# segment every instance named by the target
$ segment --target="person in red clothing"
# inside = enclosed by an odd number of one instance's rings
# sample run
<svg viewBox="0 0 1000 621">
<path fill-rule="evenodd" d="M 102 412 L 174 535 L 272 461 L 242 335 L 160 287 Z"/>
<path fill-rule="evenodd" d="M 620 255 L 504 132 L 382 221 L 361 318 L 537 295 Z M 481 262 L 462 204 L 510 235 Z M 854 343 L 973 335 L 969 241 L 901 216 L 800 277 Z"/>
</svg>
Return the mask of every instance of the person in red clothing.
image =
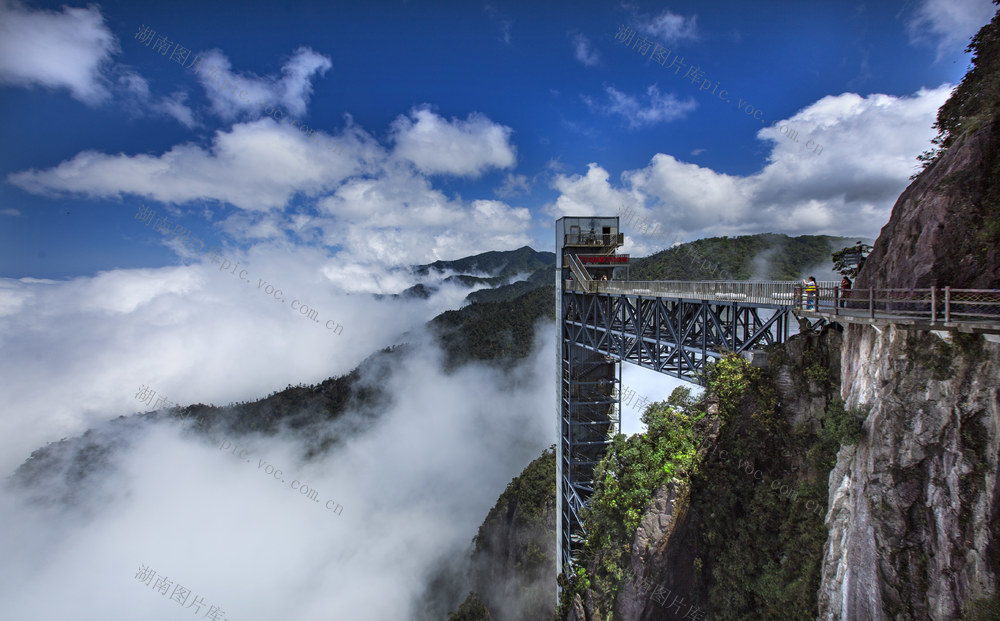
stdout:
<svg viewBox="0 0 1000 621">
<path fill-rule="evenodd" d="M 846 306 L 846 299 L 849 297 L 852 286 L 852 281 L 845 275 L 842 280 L 840 287 L 841 291 L 840 296 L 841 299 L 840 304 L 841 308 Z"/>
</svg>

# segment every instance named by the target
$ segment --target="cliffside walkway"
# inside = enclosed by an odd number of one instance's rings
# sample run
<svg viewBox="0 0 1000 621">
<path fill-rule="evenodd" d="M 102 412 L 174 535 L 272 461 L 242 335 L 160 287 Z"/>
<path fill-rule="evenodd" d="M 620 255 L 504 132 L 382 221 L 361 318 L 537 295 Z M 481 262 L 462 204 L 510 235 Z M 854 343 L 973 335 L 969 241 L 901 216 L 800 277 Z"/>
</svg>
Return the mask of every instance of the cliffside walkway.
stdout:
<svg viewBox="0 0 1000 621">
<path fill-rule="evenodd" d="M 936 288 L 914 289 L 855 289 L 844 291 L 837 286 L 823 283 L 819 287 L 817 300 L 807 299 L 801 288 L 797 286 L 793 296 L 795 315 L 841 323 L 859 323 L 877 326 L 894 325 L 908 329 L 957 331 L 971 333 L 1000 334 L 1000 290 Z"/>
<path fill-rule="evenodd" d="M 879 325 L 893 324 L 924 330 L 950 330 L 992 333 L 1000 333 L 1000 289 L 953 289 L 949 287 L 916 289 L 878 289 L 872 288 L 844 290 L 834 281 L 819 282 L 817 300 L 808 299 L 800 281 L 594 281 L 567 281 L 566 288 L 582 292 L 727 302 L 739 302 L 762 306 L 789 306 L 798 315 L 840 322 Z"/>
</svg>

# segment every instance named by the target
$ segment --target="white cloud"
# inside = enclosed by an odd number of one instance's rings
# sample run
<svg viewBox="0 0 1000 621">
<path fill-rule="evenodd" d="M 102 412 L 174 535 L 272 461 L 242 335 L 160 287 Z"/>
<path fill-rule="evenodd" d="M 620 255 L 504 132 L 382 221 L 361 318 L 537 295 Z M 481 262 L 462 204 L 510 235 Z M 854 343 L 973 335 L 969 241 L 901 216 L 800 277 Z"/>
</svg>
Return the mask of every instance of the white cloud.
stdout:
<svg viewBox="0 0 1000 621">
<path fill-rule="evenodd" d="M 410 161 L 422 172 L 429 174 L 445 174 L 459 176 L 477 177 L 490 168 L 510 168 L 516 163 L 516 151 L 510 142 L 511 128 L 494 123 L 481 114 L 473 113 L 464 121 L 458 119 L 446 120 L 425 107 L 412 110 L 409 118 L 400 115 L 392 125 L 392 135 L 396 145 L 393 153 L 396 157 Z"/>
<path fill-rule="evenodd" d="M 283 109 L 276 117 L 279 121 L 284 116 L 301 117 L 305 115 L 312 90 L 312 79 L 317 75 L 324 75 L 332 66 L 331 60 L 307 47 L 299 47 L 282 67 L 282 77 L 268 76 L 261 77 L 249 72 L 236 73 L 231 70 L 231 63 L 222 52 L 215 50 L 202 53 L 203 62 L 190 70 L 195 71 L 209 98 L 213 111 L 222 118 L 229 120 L 248 113 L 258 113 L 270 106 L 276 106 Z"/>
<path fill-rule="evenodd" d="M 698 37 L 696 16 L 686 17 L 665 10 L 658 15 L 651 17 L 637 17 L 637 29 L 644 34 L 667 43 L 675 43 L 687 40 L 696 40 Z"/>
<path fill-rule="evenodd" d="M 663 154 L 655 154 L 645 168 L 622 172 L 620 184 L 611 183 L 609 173 L 597 164 L 591 164 L 586 175 L 557 175 L 552 185 L 561 195 L 545 209 L 551 216 L 617 214 L 622 205 L 633 208 L 638 215 L 685 239 L 715 235 L 747 234 L 770 231 L 791 234 L 876 235 L 888 219 L 892 206 L 916 167 L 915 157 L 928 146 L 936 113 L 950 94 L 950 84 L 902 98 L 877 93 L 864 97 L 851 93 L 825 97 L 774 127 L 761 128 L 757 137 L 772 144 L 768 164 L 758 173 L 745 176 L 729 175 Z M 641 254 L 659 249 L 652 238 L 633 235 L 626 229 L 627 250 Z M 798 142 L 779 131 L 786 126 L 798 132 Z M 823 145 L 822 152 L 815 153 L 815 144 Z"/>
<path fill-rule="evenodd" d="M 689 112 L 697 108 L 697 102 L 692 98 L 682 101 L 672 94 L 660 94 L 655 83 L 647 88 L 645 102 L 620 91 L 611 86 L 606 86 L 607 103 L 599 103 L 588 97 L 582 97 L 591 109 L 609 115 L 620 115 L 625 119 L 630 129 L 672 121 L 683 117 Z"/>
<path fill-rule="evenodd" d="M 609 182 L 609 172 L 595 163 L 590 163 L 586 176 L 557 174 L 553 180 L 552 187 L 559 191 L 560 195 L 553 204 L 547 207 L 546 211 L 553 219 L 568 216 L 614 215 L 622 205 L 634 207 L 643 203 L 644 195 L 613 187 Z"/>
<path fill-rule="evenodd" d="M 19 210 L 12 208 L 5 208 L 0 210 L 0 215 L 16 217 L 21 215 L 21 212 Z"/>
<path fill-rule="evenodd" d="M 6 551 L 0 563 L 0 598 L 11 618 L 36 617 L 44 600 L 44 617 L 53 621 L 113 619 L 176 620 L 181 605 L 134 578 L 141 564 L 187 588 L 207 605 L 222 607 L 227 618 L 254 621 L 282 618 L 316 621 L 336 616 L 362 621 L 424 618 L 421 597 L 437 563 L 465 555 L 480 523 L 512 477 L 555 440 L 551 417 L 554 342 L 541 337 L 534 355 L 507 377 L 474 365 L 443 375 L 435 351 L 425 344 L 401 360 L 383 386 L 393 399 L 383 412 L 348 412 L 343 418 L 320 427 L 316 433 L 342 433 L 345 441 L 320 458 L 305 462 L 302 438 L 291 435 L 202 438 L 184 432 L 176 422 L 100 428 L 118 448 L 110 454 L 106 471 L 94 462 L 83 477 L 38 481 L 26 494 L 8 490 L 0 498 L 0 545 Z M 150 354 L 149 343 L 133 344 L 134 354 L 102 342 L 70 341 L 66 352 L 110 363 L 126 376 L 128 362 Z M 279 372 L 284 361 L 229 356 L 229 369 L 201 366 L 217 383 L 236 381 L 246 361 Z M 71 488 L 83 506 L 49 508 L 24 502 L 25 495 L 50 499 Z M 34 387 L 44 393 L 72 376 L 53 374 Z M 315 501 L 291 488 L 293 480 L 317 490 Z M 242 454 L 221 450 L 222 439 L 240 443 Z M 327 500 L 343 507 L 338 515 L 326 508 Z M 252 340 L 275 339 L 260 329 Z M 265 464 L 282 471 L 276 477 Z"/>
<path fill-rule="evenodd" d="M 932 126 L 938 110 L 950 94 L 952 85 L 943 85 L 934 89 L 922 89 L 909 98 L 875 94 L 864 97 L 851 93 L 825 97 L 793 116 L 787 123 L 799 132 L 799 143 L 784 137 L 773 127 L 760 130 L 759 136 L 773 143 L 771 162 L 755 179 L 753 216 L 744 225 L 762 227 L 775 222 L 787 233 L 806 233 L 819 229 L 825 232 L 875 236 L 888 219 L 892 205 L 909 182 L 909 176 L 919 167 L 915 157 L 926 149 L 935 133 Z M 818 157 L 805 147 L 809 140 L 824 146 Z"/>
<path fill-rule="evenodd" d="M 600 55 L 597 51 L 593 49 L 590 40 L 584 35 L 580 33 L 575 33 L 572 38 L 575 58 L 584 65 L 588 67 L 597 66 L 601 60 Z"/>
<path fill-rule="evenodd" d="M 280 213 L 272 212 L 254 212 L 240 211 L 232 214 L 219 223 L 219 228 L 236 240 L 245 241 L 249 240 L 253 241 L 264 240 L 282 241 L 287 239 L 286 232 L 286 226 L 291 228 L 291 222 Z"/>
<path fill-rule="evenodd" d="M 148 111 L 173 118 L 190 130 L 198 125 L 193 110 L 186 105 L 187 94 L 179 90 L 168 97 L 158 98 L 152 95 L 147 80 L 134 71 L 126 69 L 119 69 L 120 74 L 118 80 L 120 93 L 123 93 L 124 105 L 137 115 L 143 114 Z"/>
<path fill-rule="evenodd" d="M 0 83 L 28 86 L 38 85 L 50 88 L 66 88 L 77 99 L 89 104 L 94 104 L 108 98 L 108 91 L 100 70 L 118 49 L 117 41 L 106 25 L 98 7 L 94 5 L 84 8 L 63 7 L 62 12 L 30 9 L 17 2 L 2 0 L 0 4 Z"/>
<path fill-rule="evenodd" d="M 390 164 L 377 178 L 354 178 L 346 182 L 331 196 L 320 201 L 320 208 L 335 219 L 323 224 L 326 243 L 342 245 L 344 256 L 359 261 L 395 265 L 425 263 L 440 259 L 451 259 L 478 253 L 485 249 L 515 249 L 531 242 L 527 232 L 531 224 L 531 214 L 526 208 L 513 208 L 500 201 L 450 199 L 434 188 L 426 178 L 415 174 L 405 166 Z"/>
<path fill-rule="evenodd" d="M 516 196 L 522 194 L 530 194 L 532 185 L 531 181 L 524 175 L 508 173 L 505 177 L 502 185 L 494 191 L 499 197 L 506 197 Z"/>
<path fill-rule="evenodd" d="M 186 93 L 178 91 L 152 104 L 152 109 L 175 119 L 185 127 L 189 129 L 196 127 L 198 123 L 191 108 L 186 105 L 187 95 Z"/>
<path fill-rule="evenodd" d="M 748 217 L 750 204 L 747 194 L 747 182 L 739 177 L 719 173 L 707 168 L 682 162 L 669 155 L 657 154 L 646 168 L 622 174 L 624 183 L 633 188 L 640 189 L 642 194 L 661 204 L 670 206 L 671 226 L 687 231 L 696 230 L 709 225 L 724 226 L 726 222 L 736 227 Z"/>
<path fill-rule="evenodd" d="M 516 153 L 509 141 L 511 130 L 475 113 L 466 120 L 447 121 L 427 110 L 415 110 L 412 121 L 402 116 L 393 123 L 394 150 L 390 153 L 366 133 L 350 123 L 336 138 L 314 130 L 301 131 L 269 118 L 233 125 L 230 129 L 217 131 L 209 148 L 183 143 L 160 155 L 114 155 L 85 151 L 51 169 L 18 171 L 7 178 L 12 183 L 33 193 L 65 192 L 95 198 L 108 198 L 131 194 L 167 203 L 181 203 L 200 200 L 218 200 L 252 212 L 284 208 L 293 195 L 317 196 L 332 191 L 349 178 L 361 174 L 357 181 L 377 183 L 380 174 L 405 178 L 411 173 L 400 173 L 399 159 L 406 160 L 423 172 L 476 177 L 491 167 L 507 168 L 515 165 Z M 138 76 L 131 76 L 132 91 L 149 92 L 144 79 Z M 398 205 L 405 208 L 407 201 L 405 194 L 393 193 Z"/>
<path fill-rule="evenodd" d="M 16 2 L 0 0 L 0 83 L 68 89 L 74 97 L 91 105 L 106 101 L 116 85 L 115 97 L 124 96 L 124 105 L 134 113 L 147 111 L 172 117 L 189 129 L 197 125 L 193 112 L 185 103 L 186 94 L 178 92 L 166 97 L 152 96 L 146 80 L 127 67 L 112 64 L 111 57 L 120 50 L 118 42 L 105 23 L 99 8 L 93 5 L 85 9 L 64 7 L 61 13 L 30 9 Z M 280 108 L 279 116 L 301 117 L 305 115 L 312 91 L 312 80 L 332 68 L 330 59 L 306 47 L 299 47 L 283 64 L 280 76 L 261 76 L 248 72 L 234 72 L 227 57 L 217 49 L 202 53 L 202 64 L 195 68 L 215 113 L 225 120 L 262 112 L 265 107 Z"/>
<path fill-rule="evenodd" d="M 346 130 L 335 140 L 324 134 L 316 133 L 311 138 L 299 131 L 265 118 L 216 132 L 210 150 L 190 144 L 178 145 L 162 155 L 111 155 L 86 151 L 52 169 L 24 171 L 10 175 L 9 181 L 31 192 L 67 192 L 95 198 L 105 198 L 132 194 L 164 202 L 181 203 L 198 200 L 215 200 L 227 202 L 243 209 L 264 211 L 284 207 L 296 192 L 313 195 L 332 187 L 361 168 L 358 158 L 364 156 L 366 150 L 360 133 Z M 349 144 L 353 157 L 338 153 L 329 147 L 334 144 Z"/>
<path fill-rule="evenodd" d="M 129 194 L 166 203 L 184 204 L 199 201 L 221 201 L 245 211 L 229 215 L 218 226 L 240 240 L 291 240 L 339 246 L 357 263 L 378 262 L 394 265 L 453 259 L 490 249 L 514 249 L 529 243 L 530 211 L 493 200 L 464 200 L 459 196 L 449 197 L 433 187 L 429 179 L 413 169 L 414 158 L 422 168 L 436 170 L 450 167 L 453 174 L 471 174 L 493 165 L 514 165 L 514 148 L 508 143 L 508 130 L 477 114 L 466 121 L 446 122 L 429 112 L 419 112 L 418 122 L 403 129 L 398 122 L 396 151 L 392 153 L 351 122 L 334 140 L 322 133 L 306 134 L 268 118 L 234 125 L 229 131 L 218 131 L 208 149 L 188 144 L 176 146 L 161 155 L 81 153 L 52 169 L 22 171 L 8 176 L 10 182 L 33 193 L 70 193 L 92 198 L 114 198 Z M 297 196 L 296 214 L 284 214 Z M 401 151 L 408 159 L 402 160 L 395 155 Z"/>
<path fill-rule="evenodd" d="M 909 24 L 911 42 L 927 42 L 936 43 L 939 58 L 948 51 L 961 51 L 967 46 L 971 38 L 983 26 L 989 22 L 997 9 L 991 0 L 923 0 Z"/>
<path fill-rule="evenodd" d="M 347 269 L 351 258 L 282 242 L 253 245 L 247 252 L 227 250 L 214 263 L 207 257 L 189 265 L 148 269 L 116 270 L 64 281 L 0 279 L 0 373 L 5 379 L 0 388 L 0 456 L 7 471 L 45 441 L 79 433 L 96 422 L 147 408 L 133 398 L 143 383 L 178 403 L 223 403 L 258 398 L 289 383 L 312 382 L 348 372 L 372 352 L 396 342 L 400 335 L 447 309 L 459 306 L 468 289 L 448 285 L 429 300 L 378 300 L 348 293 L 363 290 L 393 294 L 415 283 L 404 271 L 390 272 L 370 266 Z M 317 323 L 290 307 L 295 300 L 317 311 Z M 147 234 L 159 239 L 125 214 L 123 226 L 134 226 L 137 235 Z"/>
</svg>

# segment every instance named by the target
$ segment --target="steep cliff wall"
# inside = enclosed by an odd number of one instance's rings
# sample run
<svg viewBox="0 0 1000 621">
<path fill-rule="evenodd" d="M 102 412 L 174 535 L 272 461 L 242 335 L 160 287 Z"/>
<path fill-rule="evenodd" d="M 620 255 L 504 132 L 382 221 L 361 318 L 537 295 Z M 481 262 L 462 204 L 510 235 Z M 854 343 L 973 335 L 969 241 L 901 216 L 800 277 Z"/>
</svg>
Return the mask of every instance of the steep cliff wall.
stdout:
<svg viewBox="0 0 1000 621">
<path fill-rule="evenodd" d="M 920 175 L 898 198 L 889 221 L 883 229 L 855 283 L 855 288 L 924 288 L 932 286 L 979 289 L 996 289 L 1000 265 L 1000 117 L 995 116 L 959 139 L 939 160 Z"/>
<path fill-rule="evenodd" d="M 830 479 L 828 538 L 825 548 L 820 603 L 821 619 L 956 619 L 970 602 L 997 595 L 1000 568 L 1000 489 L 996 484 L 1000 458 L 1000 346 L 977 335 L 946 335 L 947 339 L 925 332 L 910 332 L 854 326 L 848 329 L 844 354 L 844 391 L 848 405 L 870 406 L 863 439 L 855 446 L 842 448 Z"/>
</svg>

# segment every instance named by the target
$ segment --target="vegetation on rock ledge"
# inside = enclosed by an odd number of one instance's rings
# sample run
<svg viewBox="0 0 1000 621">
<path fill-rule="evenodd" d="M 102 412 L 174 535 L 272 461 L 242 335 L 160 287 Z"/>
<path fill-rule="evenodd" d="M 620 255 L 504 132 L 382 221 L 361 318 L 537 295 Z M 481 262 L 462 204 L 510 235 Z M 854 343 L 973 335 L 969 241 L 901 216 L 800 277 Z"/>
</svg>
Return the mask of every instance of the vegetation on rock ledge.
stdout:
<svg viewBox="0 0 1000 621">
<path fill-rule="evenodd" d="M 637 527 L 660 488 L 672 480 L 687 506 L 684 518 L 690 527 L 675 530 L 668 545 L 684 547 L 694 560 L 690 566 L 669 568 L 693 576 L 693 588 L 685 596 L 719 619 L 812 619 L 816 617 L 826 506 L 828 475 L 840 446 L 858 441 L 864 413 L 845 410 L 842 402 L 830 400 L 825 410 L 815 413 L 815 423 L 791 427 L 788 413 L 781 410 L 774 378 L 776 371 L 756 368 L 739 356 L 729 355 L 707 369 L 707 391 L 701 400 L 692 400 L 687 389 L 676 389 L 667 402 L 651 404 L 642 417 L 648 428 L 645 434 L 617 437 L 595 473 L 596 489 L 585 518 L 589 538 L 575 576 L 559 576 L 563 589 L 559 618 L 565 618 L 576 594 L 591 596 L 604 618 L 611 619 L 629 567 Z M 782 367 L 806 371 L 798 361 L 785 361 Z M 823 382 L 840 380 L 824 374 Z"/>
</svg>

